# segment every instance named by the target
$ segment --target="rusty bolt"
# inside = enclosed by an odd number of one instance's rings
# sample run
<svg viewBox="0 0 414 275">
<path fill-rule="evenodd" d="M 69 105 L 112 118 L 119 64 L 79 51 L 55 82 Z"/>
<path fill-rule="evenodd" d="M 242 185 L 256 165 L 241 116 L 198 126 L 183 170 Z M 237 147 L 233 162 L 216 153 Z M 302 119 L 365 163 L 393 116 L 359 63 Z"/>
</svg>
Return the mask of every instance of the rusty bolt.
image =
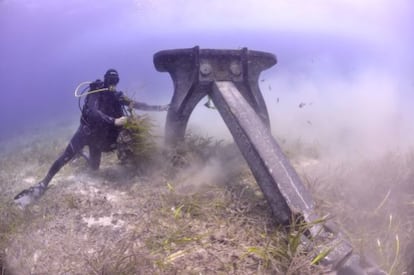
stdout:
<svg viewBox="0 0 414 275">
<path fill-rule="evenodd" d="M 241 73 L 241 69 L 239 64 L 235 62 L 233 62 L 232 64 L 231 62 L 230 69 L 230 70 L 232 73 L 233 74 L 237 76 L 239 76 Z"/>
<path fill-rule="evenodd" d="M 204 76 L 208 76 L 212 71 L 211 65 L 208 63 L 202 63 L 200 66 L 200 73 Z"/>
</svg>

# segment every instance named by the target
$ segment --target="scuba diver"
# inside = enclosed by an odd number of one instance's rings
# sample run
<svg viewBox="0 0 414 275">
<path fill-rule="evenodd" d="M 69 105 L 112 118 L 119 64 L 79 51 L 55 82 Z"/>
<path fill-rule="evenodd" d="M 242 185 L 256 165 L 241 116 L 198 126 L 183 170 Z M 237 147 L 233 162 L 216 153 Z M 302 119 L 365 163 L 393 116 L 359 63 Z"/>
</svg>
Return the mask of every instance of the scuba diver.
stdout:
<svg viewBox="0 0 414 275">
<path fill-rule="evenodd" d="M 94 170 L 99 169 L 102 152 L 108 152 L 115 149 L 117 138 L 122 128 L 127 122 L 128 118 L 124 113 L 124 106 L 146 111 L 167 111 L 170 105 L 160 105 L 154 106 L 132 100 L 127 97 L 121 92 L 116 90 L 116 86 L 119 81 L 119 76 L 117 71 L 113 69 L 108 69 L 105 74 L 103 82 L 99 79 L 89 84 L 89 90 L 86 95 L 79 126 L 62 155 L 53 163 L 45 177 L 37 184 L 29 188 L 24 190 L 15 196 L 14 200 L 17 205 L 23 207 L 29 204 L 44 194 L 51 180 L 60 169 L 78 154 L 83 155 L 82 150 L 85 146 L 89 146 L 89 155 L 87 158 L 90 168 Z M 75 91 L 75 96 L 81 97 L 76 93 L 81 83 Z"/>
</svg>

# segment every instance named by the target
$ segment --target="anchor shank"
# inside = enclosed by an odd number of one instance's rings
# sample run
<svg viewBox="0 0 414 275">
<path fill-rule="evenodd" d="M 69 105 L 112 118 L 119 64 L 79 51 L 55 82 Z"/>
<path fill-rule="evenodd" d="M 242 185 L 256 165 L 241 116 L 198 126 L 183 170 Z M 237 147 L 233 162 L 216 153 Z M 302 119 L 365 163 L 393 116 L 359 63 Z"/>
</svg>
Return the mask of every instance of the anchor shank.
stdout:
<svg viewBox="0 0 414 275">
<path fill-rule="evenodd" d="M 291 217 L 291 214 L 300 214 L 305 217 L 311 217 L 311 213 L 314 203 L 309 193 L 304 187 L 295 171 L 272 136 L 269 129 L 263 122 L 258 115 L 243 97 L 234 84 L 229 81 L 220 81 L 214 83 L 211 95 L 212 100 L 222 116 L 232 135 L 253 173 L 257 181 L 270 204 L 272 210 L 279 222 L 286 224 Z"/>
</svg>

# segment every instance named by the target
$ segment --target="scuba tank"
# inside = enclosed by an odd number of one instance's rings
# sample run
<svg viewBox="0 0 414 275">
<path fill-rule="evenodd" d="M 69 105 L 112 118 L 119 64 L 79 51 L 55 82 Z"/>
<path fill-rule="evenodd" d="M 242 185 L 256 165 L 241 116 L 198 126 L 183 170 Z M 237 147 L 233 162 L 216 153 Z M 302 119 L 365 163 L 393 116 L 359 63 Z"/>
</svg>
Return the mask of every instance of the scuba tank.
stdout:
<svg viewBox="0 0 414 275">
<path fill-rule="evenodd" d="M 90 100 L 90 96 L 98 92 L 106 91 L 109 89 L 105 88 L 104 89 L 104 84 L 102 80 L 98 79 L 97 80 L 90 82 L 92 81 L 86 81 L 79 84 L 75 90 L 75 97 L 78 97 L 78 107 L 82 114 L 81 118 L 81 122 L 82 122 L 87 125 L 89 124 L 86 118 L 89 110 L 88 105 L 88 101 Z M 85 95 L 85 98 L 83 104 L 82 104 L 81 100 Z M 84 86 L 85 86 L 81 92 L 79 92 L 79 89 Z"/>
<path fill-rule="evenodd" d="M 87 104 L 88 98 L 89 100 L 89 95 L 94 93 L 109 90 L 106 88 L 104 88 L 104 84 L 102 80 L 98 79 L 92 82 L 83 82 L 79 84 L 75 91 L 75 97 L 79 97 L 78 104 L 79 108 L 83 114 L 83 110 Z M 86 85 L 89 84 L 88 86 L 83 89 L 81 93 L 78 93 L 79 88 L 84 85 Z M 81 105 L 81 97 L 84 97 L 82 96 L 86 96 L 82 109 Z"/>
</svg>

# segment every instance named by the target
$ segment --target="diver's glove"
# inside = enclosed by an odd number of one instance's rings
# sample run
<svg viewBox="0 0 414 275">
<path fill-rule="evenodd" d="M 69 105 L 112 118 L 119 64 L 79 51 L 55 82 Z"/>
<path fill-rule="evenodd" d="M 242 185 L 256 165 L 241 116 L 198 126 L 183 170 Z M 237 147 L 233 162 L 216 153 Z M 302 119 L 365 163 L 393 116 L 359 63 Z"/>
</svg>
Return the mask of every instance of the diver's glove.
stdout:
<svg viewBox="0 0 414 275">
<path fill-rule="evenodd" d="M 126 124 L 128 120 L 128 117 L 124 116 L 123 116 L 119 118 L 116 118 L 114 121 L 114 125 L 117 126 L 122 126 Z"/>
<path fill-rule="evenodd" d="M 165 104 L 167 105 L 163 105 L 159 106 L 158 110 L 161 111 L 168 111 L 170 107 L 170 104 Z"/>
</svg>

